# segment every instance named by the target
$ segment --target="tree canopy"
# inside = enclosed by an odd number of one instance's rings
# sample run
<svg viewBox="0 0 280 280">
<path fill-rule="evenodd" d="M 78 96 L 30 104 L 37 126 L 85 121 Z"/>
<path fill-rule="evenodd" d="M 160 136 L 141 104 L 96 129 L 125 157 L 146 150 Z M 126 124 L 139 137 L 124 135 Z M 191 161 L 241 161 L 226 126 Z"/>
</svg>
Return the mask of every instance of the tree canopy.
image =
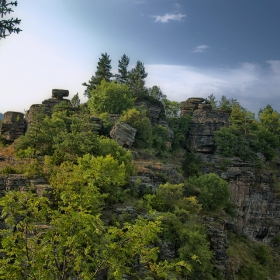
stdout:
<svg viewBox="0 0 280 280">
<path fill-rule="evenodd" d="M 6 36 L 8 36 L 12 33 L 18 33 L 23 30 L 17 27 L 20 24 L 21 20 L 17 18 L 12 18 L 10 19 L 5 19 L 0 21 L 0 39 L 2 38 L 6 38 Z M 0 0 L 0 14 L 1 18 L 2 18 L 13 11 L 11 7 L 13 6 L 17 6 L 17 1 L 12 2 L 8 2 L 5 0 Z"/>
</svg>

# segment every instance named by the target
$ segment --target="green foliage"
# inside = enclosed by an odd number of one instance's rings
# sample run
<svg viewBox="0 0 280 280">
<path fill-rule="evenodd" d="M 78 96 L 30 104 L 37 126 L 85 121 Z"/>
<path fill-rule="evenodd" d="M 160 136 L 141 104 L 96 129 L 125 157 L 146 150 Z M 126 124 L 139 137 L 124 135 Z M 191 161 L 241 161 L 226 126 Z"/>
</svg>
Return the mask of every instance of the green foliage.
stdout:
<svg viewBox="0 0 280 280">
<path fill-rule="evenodd" d="M 280 145 L 279 138 L 275 129 L 273 131 L 273 125 L 277 124 L 278 121 L 274 122 L 278 113 L 275 111 L 268 105 L 265 110 L 261 111 L 260 116 L 261 121 L 257 122 L 254 117 L 254 114 L 246 110 L 237 103 L 236 103 L 231 106 L 231 112 L 230 119 L 231 125 L 228 127 L 223 127 L 218 131 L 214 131 L 215 141 L 217 145 L 217 151 L 221 154 L 227 157 L 237 156 L 244 160 L 249 160 L 255 162 L 258 160 L 257 153 L 260 152 L 264 154 L 267 160 L 271 160 L 277 155 L 277 149 Z M 271 116 L 275 116 L 275 119 Z"/>
<path fill-rule="evenodd" d="M 271 260 L 271 256 L 269 251 L 266 245 L 264 244 L 259 244 L 255 249 L 255 255 L 258 261 L 263 265 L 267 265 Z"/>
<path fill-rule="evenodd" d="M 99 113 L 119 114 L 128 109 L 132 107 L 134 103 L 131 92 L 128 87 L 124 84 L 118 84 L 115 82 L 107 82 L 106 80 L 102 80 L 100 85 L 98 85 L 91 91 L 90 95 L 90 99 L 88 103 L 90 109 L 92 113 L 96 113 L 101 114 Z"/>
<path fill-rule="evenodd" d="M 148 89 L 148 95 L 151 96 L 156 99 L 160 101 L 162 101 L 166 99 L 166 95 L 163 94 L 161 89 L 157 86 L 153 86 L 153 87 Z"/>
<path fill-rule="evenodd" d="M 128 85 L 133 94 L 133 96 L 139 96 L 145 94 L 146 94 L 145 83 L 145 79 L 148 75 L 149 74 L 145 72 L 145 68 L 143 63 L 139 61 L 137 61 L 135 68 L 134 68 L 129 72 L 127 85 Z"/>
<path fill-rule="evenodd" d="M 157 125 L 152 128 L 152 146 L 155 150 L 156 153 L 155 154 L 160 157 L 165 155 L 169 148 L 168 149 L 167 142 L 169 142 L 171 140 L 169 134 L 169 132 L 167 128 L 160 125 Z"/>
<path fill-rule="evenodd" d="M 78 93 L 76 95 L 75 94 L 71 100 L 71 103 L 74 108 L 78 108 L 80 104 L 80 99 Z"/>
<path fill-rule="evenodd" d="M 175 101 L 171 101 L 165 98 L 163 100 L 165 111 L 166 116 L 167 120 L 177 118 L 179 117 L 180 105 L 180 103 Z"/>
<path fill-rule="evenodd" d="M 133 144 L 134 147 L 141 148 L 147 148 L 151 147 L 152 143 L 152 127 L 149 119 L 147 116 L 145 111 L 140 111 L 135 108 L 133 108 L 123 113 L 119 120 L 120 121 L 128 123 L 131 126 L 137 130 L 135 138 L 135 142 Z"/>
<path fill-rule="evenodd" d="M 227 98 L 224 94 L 221 98 L 220 102 L 219 100 L 219 104 L 218 108 L 225 112 L 231 113 L 232 109 L 233 106 L 235 105 L 239 105 L 239 104 L 236 99 L 231 98 Z"/>
<path fill-rule="evenodd" d="M 172 117 L 168 117 L 167 120 L 168 125 L 173 132 L 174 133 L 172 141 L 172 150 L 174 151 L 180 148 L 186 149 L 186 133 L 188 132 L 190 125 L 191 117 L 188 115 L 184 115 L 186 116 L 179 116 L 181 117 L 176 116 Z"/>
<path fill-rule="evenodd" d="M 124 163 L 126 169 L 126 173 L 127 177 L 134 174 L 135 172 L 135 168 L 132 162 L 132 157 L 130 151 L 128 151 L 118 145 L 113 139 L 102 137 L 101 136 L 98 140 L 98 148 L 96 154 L 96 155 L 105 157 L 105 156 L 109 155 L 111 156 L 118 161 L 119 165 Z"/>
<path fill-rule="evenodd" d="M 0 169 L 1 174 L 17 174 L 18 172 L 16 169 L 10 166 L 5 166 L 1 171 Z"/>
<path fill-rule="evenodd" d="M 279 275 L 279 260 L 275 259 L 273 261 L 273 257 L 268 246 L 264 244 L 259 244 L 255 242 L 251 242 L 249 239 L 241 238 L 237 235 L 231 233 L 228 234 L 229 242 L 229 247 L 227 251 L 229 258 L 229 263 L 228 270 L 231 275 L 236 279 L 245 280 L 249 279 L 253 280 L 258 279 L 262 280 L 269 279 L 277 279 Z"/>
<path fill-rule="evenodd" d="M 198 190 L 198 198 L 202 205 L 203 209 L 208 210 L 215 210 L 219 209 L 224 208 L 230 196 L 228 187 L 228 183 L 217 175 L 213 173 L 209 173 L 198 177 L 193 177 L 188 180 L 188 184 L 195 186 Z"/>
<path fill-rule="evenodd" d="M 280 115 L 277 111 L 273 109 L 271 105 L 267 105 L 265 108 L 260 110 L 259 113 L 259 118 L 261 126 L 262 126 L 270 132 L 274 134 L 275 135 L 280 136 Z"/>
<path fill-rule="evenodd" d="M 17 27 L 16 26 L 20 24 L 21 20 L 20 20 L 17 18 L 13 19 L 12 17 L 11 19 L 3 20 L 0 21 L 0 40 L 1 38 L 5 38 L 8 36 L 12 33 L 16 33 L 18 34 L 22 30 Z M 1 1 L 0 4 L 0 14 L 1 18 L 2 18 L 13 11 L 11 7 L 12 6 L 17 6 L 17 1 L 11 2 Z"/>
<path fill-rule="evenodd" d="M 100 85 L 102 80 L 104 79 L 108 82 L 110 82 L 113 75 L 111 72 L 111 61 L 109 58 L 110 56 L 106 53 L 102 53 L 98 63 L 96 73 L 95 71 L 95 76 L 92 76 L 91 80 L 87 83 L 83 83 L 82 85 L 87 87 L 84 93 L 85 96 L 90 97 L 90 94 L 93 89 L 95 89 L 97 85 Z"/>
<path fill-rule="evenodd" d="M 129 72 L 127 69 L 128 66 L 130 61 L 129 57 L 124 54 L 118 62 L 119 62 L 118 67 L 118 74 L 115 75 L 116 79 L 117 82 L 121 84 L 126 84 L 128 82 Z"/>
<path fill-rule="evenodd" d="M 187 177 L 195 176 L 199 176 L 201 173 L 199 166 L 200 162 L 199 158 L 196 155 L 194 151 L 185 153 L 185 155 L 183 165 L 182 167 L 184 175 Z"/>
<path fill-rule="evenodd" d="M 217 101 L 215 96 L 212 94 L 208 96 L 206 100 L 207 103 L 211 104 L 212 108 L 215 109 L 217 108 L 218 101 Z"/>
<path fill-rule="evenodd" d="M 53 156 L 53 162 L 58 165 L 65 160 L 75 161 L 77 157 L 81 156 L 87 153 L 93 153 L 96 151 L 97 141 L 96 129 L 94 125 L 91 121 L 89 115 L 80 114 L 76 114 L 71 109 L 69 110 L 69 104 L 61 104 L 55 107 L 51 118 L 39 112 L 34 116 L 34 120 L 25 135 L 20 137 L 16 147 L 18 157 L 35 157 L 38 155 L 48 155 Z"/>
</svg>

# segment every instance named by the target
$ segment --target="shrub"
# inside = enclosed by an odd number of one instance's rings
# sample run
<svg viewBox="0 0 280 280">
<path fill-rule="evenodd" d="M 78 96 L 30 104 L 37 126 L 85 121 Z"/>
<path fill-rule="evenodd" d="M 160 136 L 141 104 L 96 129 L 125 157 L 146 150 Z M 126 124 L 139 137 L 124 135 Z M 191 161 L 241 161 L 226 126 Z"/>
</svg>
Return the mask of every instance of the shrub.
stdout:
<svg viewBox="0 0 280 280">
<path fill-rule="evenodd" d="M 209 173 L 198 177 L 189 179 L 189 184 L 193 185 L 198 188 L 199 195 L 198 196 L 199 200 L 202 204 L 203 209 L 208 210 L 216 210 L 225 207 L 230 195 L 228 187 L 228 183 L 217 175 L 213 173 Z"/>
</svg>

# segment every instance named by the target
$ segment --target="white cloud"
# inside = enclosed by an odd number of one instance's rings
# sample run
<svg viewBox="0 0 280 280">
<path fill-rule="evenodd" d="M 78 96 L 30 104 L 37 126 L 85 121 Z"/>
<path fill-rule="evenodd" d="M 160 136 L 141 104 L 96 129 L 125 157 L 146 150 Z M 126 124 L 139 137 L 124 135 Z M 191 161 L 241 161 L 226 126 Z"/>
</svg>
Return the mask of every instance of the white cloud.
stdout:
<svg viewBox="0 0 280 280">
<path fill-rule="evenodd" d="M 177 9 L 180 9 L 181 7 L 182 6 L 178 3 L 174 3 L 174 7 Z"/>
<path fill-rule="evenodd" d="M 155 17 L 155 22 L 167 23 L 171 20 L 178 21 L 182 21 L 185 16 L 186 18 L 186 15 L 180 14 L 171 14 L 167 13 L 163 16 L 152 16 Z"/>
<path fill-rule="evenodd" d="M 197 52 L 195 53 L 199 52 L 203 52 L 208 48 L 210 47 L 206 45 L 199 45 L 201 46 L 197 46 L 193 52 Z"/>
<path fill-rule="evenodd" d="M 169 100 L 184 101 L 191 97 L 207 97 L 213 93 L 219 101 L 223 94 L 230 98 L 234 98 L 238 100 L 242 106 L 257 114 L 260 108 L 264 108 L 267 104 L 271 104 L 276 111 L 280 112 L 280 81 L 279 77 L 280 67 L 280 60 L 267 61 L 269 67 L 262 67 L 259 65 L 251 63 L 244 63 L 232 68 L 199 68 L 188 66 L 162 65 L 145 65 L 146 70 L 149 74 L 147 80 L 147 86 L 150 87 L 154 85 L 159 85 Z"/>
</svg>

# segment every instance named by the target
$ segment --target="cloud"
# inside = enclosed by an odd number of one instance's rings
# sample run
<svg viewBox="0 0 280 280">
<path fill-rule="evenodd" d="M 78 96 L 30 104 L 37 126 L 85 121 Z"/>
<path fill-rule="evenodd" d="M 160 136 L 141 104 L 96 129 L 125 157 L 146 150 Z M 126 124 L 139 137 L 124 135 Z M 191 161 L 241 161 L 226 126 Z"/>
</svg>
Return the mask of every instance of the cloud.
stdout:
<svg viewBox="0 0 280 280">
<path fill-rule="evenodd" d="M 197 46 L 193 52 L 197 53 L 198 52 L 203 52 L 208 48 L 210 47 L 206 45 L 199 45 L 201 46 Z"/>
<path fill-rule="evenodd" d="M 181 7 L 182 6 L 178 3 L 174 3 L 174 7 L 177 9 L 180 9 Z"/>
<path fill-rule="evenodd" d="M 171 20 L 178 21 L 183 21 L 183 18 L 187 16 L 186 15 L 180 14 L 171 14 L 167 13 L 163 16 L 152 16 L 155 17 L 155 22 L 168 23 L 170 19 Z"/>
<path fill-rule="evenodd" d="M 191 97 L 207 97 L 213 93 L 219 101 L 222 95 L 237 99 L 243 107 L 257 114 L 260 108 L 264 108 L 267 104 L 271 104 L 274 109 L 280 112 L 280 103 L 279 99 L 280 89 L 280 81 L 279 77 L 280 69 L 280 60 L 267 61 L 266 66 L 261 66 L 257 64 L 249 63 L 243 63 L 231 68 L 200 68 L 188 66 L 164 65 L 145 65 L 146 70 L 149 74 L 147 80 L 147 86 L 150 87 L 154 85 L 160 86 L 163 91 L 163 93 L 167 95 L 168 99 L 178 101 L 184 101 Z"/>
</svg>

